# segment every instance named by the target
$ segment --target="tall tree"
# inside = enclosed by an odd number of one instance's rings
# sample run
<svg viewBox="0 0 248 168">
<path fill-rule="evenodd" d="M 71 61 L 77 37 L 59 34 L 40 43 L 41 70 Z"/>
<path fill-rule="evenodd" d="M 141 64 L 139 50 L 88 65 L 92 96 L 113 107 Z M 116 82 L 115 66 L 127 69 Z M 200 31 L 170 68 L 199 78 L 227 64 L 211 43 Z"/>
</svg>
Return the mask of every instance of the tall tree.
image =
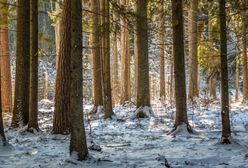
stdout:
<svg viewBox="0 0 248 168">
<path fill-rule="evenodd" d="M 3 124 L 2 108 L 2 103 L 1 105 L 2 99 L 0 95 L 0 145 L 0 146 L 4 146 L 5 144 L 6 139 L 5 136 Z M 0 89 L 1 87 L 1 77 L 0 79 Z M 0 94 L 1 94 L 1 88 L 0 90 Z M 1 68 L 1 64 L 0 67 Z M 1 73 L 1 69 L 0 70 Z"/>
<path fill-rule="evenodd" d="M 56 134 L 67 134 L 69 131 L 69 124 L 70 94 L 70 68 L 71 40 L 71 26 L 70 22 L 71 16 L 71 4 L 70 0 L 65 0 L 64 3 L 62 15 L 62 24 L 60 32 L 61 33 L 60 38 L 61 36 L 59 51 L 57 69 L 56 83 L 55 96 L 55 108 L 53 122 L 53 133 Z"/>
<path fill-rule="evenodd" d="M 136 20 L 137 18 L 136 25 L 136 38 L 138 39 L 134 40 L 138 43 L 136 44 L 137 54 L 137 98 L 136 107 L 138 108 L 142 108 L 146 106 L 150 107 L 150 97 L 149 76 L 149 71 L 148 50 L 148 31 L 147 14 L 147 10 L 148 0 L 137 0 L 136 9 L 136 16 L 137 14 Z"/>
<path fill-rule="evenodd" d="M 198 59 L 197 46 L 198 42 L 197 37 L 198 39 L 197 26 L 197 18 L 198 4 L 198 0 L 193 0 L 190 2 L 189 21 L 189 67 L 190 71 L 189 82 L 189 90 L 188 97 L 192 102 L 195 97 L 198 97 Z"/>
<path fill-rule="evenodd" d="M 2 108 L 3 112 L 11 112 L 12 110 L 12 92 L 11 79 L 10 60 L 9 48 L 8 29 L 8 9 L 7 0 L 0 0 L 0 55 L 1 71 L 2 85 L 1 83 L 2 89 Z"/>
<path fill-rule="evenodd" d="M 28 123 L 29 119 L 29 85 L 30 63 L 30 54 L 29 50 L 30 42 L 30 2 L 26 0 L 18 0 L 17 11 L 17 30 L 16 63 L 16 68 L 15 91 L 14 104 L 12 122 L 12 127 L 18 127 L 20 123 L 21 125 L 25 125 Z"/>
<path fill-rule="evenodd" d="M 82 93 L 82 85 L 83 81 L 82 76 L 82 0 L 75 0 L 71 2 L 71 19 L 70 17 L 71 23 L 71 62 L 70 66 L 71 68 L 71 72 L 70 95 L 70 105 L 71 103 L 70 109 L 71 129 L 70 152 L 71 156 L 75 151 L 79 160 L 84 160 L 88 153 L 86 140 L 83 116 L 82 101 L 83 98 Z"/>
<path fill-rule="evenodd" d="M 174 63 L 175 83 L 175 87 L 176 111 L 176 118 L 174 128 L 172 132 L 173 135 L 173 131 L 177 132 L 177 129 L 180 129 L 180 127 L 185 127 L 186 125 L 188 132 L 192 132 L 191 128 L 188 122 L 187 112 L 186 99 L 186 92 L 185 71 L 185 60 L 184 47 L 184 43 L 183 14 L 183 7 L 182 0 L 172 0 L 172 15 L 173 37 L 173 45 Z"/>
<path fill-rule="evenodd" d="M 122 15 L 121 14 L 120 23 L 121 39 L 120 44 L 121 42 L 121 70 L 122 68 L 121 75 L 121 93 L 122 91 L 121 99 L 121 103 L 124 103 L 125 101 L 129 101 L 131 97 L 130 97 L 131 95 L 129 94 L 130 86 L 129 80 L 130 74 L 129 76 L 130 68 L 130 62 L 129 64 L 130 58 L 129 52 L 129 45 L 128 47 L 129 41 L 128 22 L 127 23 L 126 9 L 128 4 L 128 0 L 121 0 L 120 2 L 121 7 L 123 10 L 124 11 Z"/>
<path fill-rule="evenodd" d="M 91 13 L 92 23 L 92 27 L 91 25 L 92 31 L 91 37 L 92 55 L 92 69 L 93 69 L 92 73 L 93 77 L 93 92 L 94 104 L 93 113 L 96 113 L 98 109 L 98 107 L 103 105 L 102 88 L 102 76 L 101 67 L 100 48 L 101 44 L 99 40 L 100 40 L 99 36 L 101 32 L 100 33 L 99 15 L 97 14 L 99 10 L 99 1 L 95 0 L 91 0 L 91 11 L 93 11 L 92 15 Z"/>
<path fill-rule="evenodd" d="M 229 114 L 229 101 L 228 82 L 228 72 L 227 53 L 227 40 L 226 33 L 227 35 L 226 20 L 226 13 L 225 9 L 226 1 L 224 0 L 219 0 L 219 9 L 220 29 L 220 46 L 221 66 L 221 107 L 222 127 L 222 142 L 223 144 L 227 144 L 231 143 L 229 137 L 230 139 L 231 133 L 230 123 Z"/>
<path fill-rule="evenodd" d="M 101 39 L 101 57 L 102 71 L 102 75 L 103 95 L 103 103 L 105 118 L 111 118 L 113 114 L 112 103 L 111 85 L 110 68 L 110 32 L 109 4 L 109 0 L 101 0 L 100 3 L 101 24 L 101 34 L 102 32 Z"/>
<path fill-rule="evenodd" d="M 33 132 L 34 130 L 38 130 L 38 82 L 38 0 L 31 0 L 30 3 L 30 91 L 29 110 L 29 116 L 28 129 Z"/>
<path fill-rule="evenodd" d="M 159 13 L 160 11 L 159 18 L 160 22 L 159 23 L 159 36 L 160 52 L 160 97 L 163 101 L 164 100 L 166 95 L 165 90 L 165 56 L 164 52 L 165 47 L 164 46 L 165 28 L 164 24 L 165 22 L 164 7 L 164 3 L 162 0 L 161 3 L 159 7 Z"/>
<path fill-rule="evenodd" d="M 248 100 L 248 76 L 247 59 L 247 27 L 247 14 L 246 10 L 247 6 L 246 7 L 247 3 L 246 0 L 241 0 L 242 7 L 241 8 L 242 27 L 242 43 L 243 53 L 242 51 L 243 57 L 243 102 L 247 102 Z"/>
</svg>

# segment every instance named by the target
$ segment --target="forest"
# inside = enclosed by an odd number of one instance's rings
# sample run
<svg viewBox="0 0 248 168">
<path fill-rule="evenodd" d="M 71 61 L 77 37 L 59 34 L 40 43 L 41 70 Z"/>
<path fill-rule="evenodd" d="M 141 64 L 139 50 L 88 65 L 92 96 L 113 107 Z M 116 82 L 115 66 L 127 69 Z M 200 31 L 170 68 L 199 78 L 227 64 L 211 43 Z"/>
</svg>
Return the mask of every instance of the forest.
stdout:
<svg viewBox="0 0 248 168">
<path fill-rule="evenodd" d="M 202 168 L 248 168 L 248 57 L 247 53 L 248 11 L 248 0 L 0 0 L 0 168 L 161 168 Z"/>
</svg>

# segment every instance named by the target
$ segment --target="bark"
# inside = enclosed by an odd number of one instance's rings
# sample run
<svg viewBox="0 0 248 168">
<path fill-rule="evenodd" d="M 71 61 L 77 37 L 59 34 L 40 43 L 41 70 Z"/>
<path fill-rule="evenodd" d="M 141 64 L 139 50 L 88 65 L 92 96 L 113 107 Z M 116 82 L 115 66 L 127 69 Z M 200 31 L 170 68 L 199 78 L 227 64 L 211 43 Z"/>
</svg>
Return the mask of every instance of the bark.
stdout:
<svg viewBox="0 0 248 168">
<path fill-rule="evenodd" d="M 12 91 L 11 80 L 10 59 L 9 48 L 8 29 L 8 6 L 4 4 L 7 3 L 7 0 L 0 0 L 0 18 L 1 22 L 0 27 L 0 58 L 1 68 L 1 72 L 2 84 L 1 82 L 2 90 L 2 108 L 3 112 L 11 112 L 12 110 Z"/>
<path fill-rule="evenodd" d="M 110 23 L 109 16 L 109 0 L 101 0 L 100 3 L 101 23 L 101 30 L 102 28 L 101 34 L 102 32 L 101 41 L 101 56 L 102 70 L 103 96 L 103 106 L 104 108 L 105 118 L 111 118 L 113 114 L 112 103 L 111 83 L 110 70 L 110 26 L 109 21 Z"/>
<path fill-rule="evenodd" d="M 189 80 L 189 91 L 188 96 L 189 100 L 193 101 L 195 97 L 198 97 L 198 57 L 197 48 L 198 42 L 197 37 L 198 39 L 197 24 L 197 18 L 198 4 L 198 0 L 194 0 L 190 2 L 189 21 L 189 67 L 190 71 Z"/>
<path fill-rule="evenodd" d="M 217 98 L 216 93 L 217 81 L 216 77 L 217 79 L 217 74 L 213 74 L 212 76 L 211 74 L 209 81 L 210 95 L 211 98 L 216 99 Z"/>
<path fill-rule="evenodd" d="M 0 143 L 3 143 L 1 144 L 0 145 L 0 146 L 4 146 L 5 144 L 6 139 L 5 136 L 3 124 L 2 108 L 2 102 L 1 104 L 2 100 L 1 95 L 0 97 Z M 1 77 L 0 79 L 0 89 L 1 87 Z M 0 66 L 0 74 L 1 72 L 1 64 Z M 1 94 L 1 88 L 0 90 L 0 96 Z"/>
<path fill-rule="evenodd" d="M 62 13 L 61 4 L 62 2 L 59 0 L 60 1 L 56 1 L 55 4 L 55 13 L 57 16 L 55 26 L 55 37 L 56 53 L 56 70 L 58 66 L 58 62 L 60 43 L 61 38 L 60 35 L 62 23 L 61 14 Z"/>
<path fill-rule="evenodd" d="M 20 125 L 25 125 L 28 123 L 29 119 L 29 81 L 30 67 L 29 69 L 30 63 L 30 51 L 29 53 L 30 39 L 30 5 L 29 1 L 25 0 L 18 0 L 17 13 L 17 35 L 16 58 L 16 70 L 15 89 L 14 104 L 12 122 L 12 127 L 17 127 Z"/>
<path fill-rule="evenodd" d="M 241 10 L 242 26 L 242 41 L 243 53 L 242 51 L 243 57 L 243 102 L 247 102 L 248 100 L 248 77 L 247 60 L 247 33 L 246 35 L 247 27 L 246 22 L 247 16 L 245 8 L 246 10 L 246 0 L 241 0 L 243 9 Z"/>
<path fill-rule="evenodd" d="M 88 153 L 84 124 L 82 104 L 83 97 L 82 92 L 82 85 L 83 81 L 82 76 L 82 0 L 76 0 L 71 2 L 71 19 L 70 17 L 71 23 L 71 62 L 70 66 L 71 68 L 71 72 L 70 95 L 70 101 L 71 105 L 70 107 L 71 129 L 70 152 L 71 155 L 75 153 L 77 154 L 78 160 L 85 160 Z"/>
<path fill-rule="evenodd" d="M 227 40 L 226 33 L 227 35 L 226 20 L 226 14 L 225 7 L 226 1 L 224 0 L 219 0 L 219 9 L 220 29 L 220 46 L 221 66 L 221 107 L 222 127 L 222 143 L 225 144 L 229 144 L 230 142 L 229 137 L 230 139 L 231 133 L 230 123 L 229 114 L 229 101 L 228 82 L 228 72 L 227 53 Z"/>
<path fill-rule="evenodd" d="M 29 110 L 29 116 L 28 129 L 31 131 L 38 130 L 38 0 L 31 0 L 30 3 L 30 91 Z"/>
<path fill-rule="evenodd" d="M 44 76 L 44 90 L 43 94 L 44 92 L 43 99 L 48 99 L 48 74 L 47 69 L 45 69 Z"/>
<path fill-rule="evenodd" d="M 240 74 L 239 69 L 239 58 L 237 55 L 236 62 L 236 68 L 235 72 L 236 70 L 235 75 L 236 73 L 235 78 L 235 100 L 238 101 L 239 99 L 239 78 Z"/>
<path fill-rule="evenodd" d="M 103 105 L 102 88 L 102 83 L 101 78 L 102 80 L 101 69 L 100 48 L 100 39 L 99 37 L 100 33 L 99 16 L 95 13 L 98 13 L 99 9 L 99 4 L 97 0 L 91 0 L 91 9 L 94 13 L 93 12 L 91 16 L 92 18 L 92 28 L 91 41 L 92 51 L 92 55 L 93 81 L 93 91 L 94 105 L 95 107 L 93 113 L 96 113 L 97 111 L 98 106 L 102 106 Z"/>
<path fill-rule="evenodd" d="M 137 100 L 136 105 L 137 109 L 141 107 L 145 107 L 146 106 L 150 107 L 150 97 L 149 76 L 149 71 L 148 50 L 148 34 L 147 13 L 147 9 L 148 1 L 146 0 L 137 0 L 136 9 L 137 14 L 136 31 L 136 40 L 137 58 Z"/>
<path fill-rule="evenodd" d="M 176 118 L 174 127 L 175 131 L 180 125 L 187 125 L 188 132 L 189 131 L 191 131 L 188 121 L 187 113 L 186 100 L 186 92 L 185 71 L 185 60 L 184 47 L 183 18 L 183 7 L 182 0 L 172 0 L 172 16 L 173 36 L 173 43 L 174 63 L 175 83 L 175 88 L 176 108 Z"/>
<path fill-rule="evenodd" d="M 71 26 L 70 24 L 71 12 L 70 10 L 71 6 L 70 0 L 65 0 L 64 2 L 64 6 L 62 15 L 63 23 L 65 23 L 61 27 L 61 33 L 60 37 L 61 37 L 59 54 L 57 72 L 56 80 L 55 101 L 55 106 L 53 124 L 53 133 L 56 134 L 67 134 L 69 131 L 69 124 L 70 94 L 70 62 L 71 46 L 70 41 L 71 43 Z"/>
<path fill-rule="evenodd" d="M 165 89 L 165 59 L 164 50 L 165 46 L 164 45 L 165 32 L 164 21 L 165 17 L 164 12 L 164 4 L 165 3 L 161 2 L 160 7 L 160 13 L 159 18 L 160 22 L 159 29 L 159 36 L 160 52 L 160 97 L 163 101 L 164 100 L 166 96 Z"/>
<path fill-rule="evenodd" d="M 130 85 L 129 80 L 130 74 L 129 76 L 130 62 L 129 64 L 130 58 L 129 52 L 129 45 L 128 47 L 129 41 L 129 37 L 128 26 L 127 17 L 124 12 L 124 15 L 123 13 L 120 20 L 121 42 L 121 63 L 122 67 L 121 76 L 121 88 L 122 94 L 121 99 L 121 103 L 125 103 L 125 101 L 129 101 L 130 99 L 129 89 Z M 122 7 L 125 12 L 126 9 L 128 4 L 128 0 L 121 0 L 121 9 Z"/>
</svg>

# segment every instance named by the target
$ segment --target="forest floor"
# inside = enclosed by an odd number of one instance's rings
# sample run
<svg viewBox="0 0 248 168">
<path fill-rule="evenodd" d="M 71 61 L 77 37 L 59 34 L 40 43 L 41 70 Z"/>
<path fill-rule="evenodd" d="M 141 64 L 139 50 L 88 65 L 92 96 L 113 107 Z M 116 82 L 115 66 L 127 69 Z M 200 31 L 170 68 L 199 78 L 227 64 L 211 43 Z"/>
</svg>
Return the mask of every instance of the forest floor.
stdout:
<svg viewBox="0 0 248 168">
<path fill-rule="evenodd" d="M 0 168 L 13 168 L 17 167 L 24 168 L 92 168 L 161 168 L 165 167 L 182 168 L 188 167 L 195 168 L 199 168 L 203 167 L 210 168 L 243 168 L 248 167 L 248 106 L 244 106 L 239 102 L 235 102 L 231 103 L 231 122 L 233 143 L 230 145 L 222 145 L 218 143 L 221 136 L 221 130 L 220 105 L 218 101 L 208 104 L 200 102 L 201 106 L 195 106 L 189 105 L 188 114 L 191 126 L 197 131 L 197 135 L 182 134 L 174 137 L 166 135 L 173 127 L 175 113 L 175 109 L 171 107 L 166 107 L 158 101 L 153 103 L 152 108 L 157 116 L 146 119 L 135 119 L 133 116 L 135 112 L 135 106 L 130 103 L 123 106 L 117 106 L 114 110 L 116 116 L 113 120 L 95 119 L 89 120 L 86 114 L 85 121 L 90 157 L 87 161 L 82 162 L 78 162 L 69 157 L 69 136 L 65 135 L 51 135 L 53 110 L 53 103 L 47 100 L 42 100 L 39 104 L 39 122 L 41 131 L 34 135 L 25 131 L 25 128 L 19 129 L 10 129 L 11 114 L 4 114 L 5 130 L 9 145 L 0 149 Z M 85 113 L 88 113 L 92 107 L 91 105 L 84 105 Z"/>
</svg>

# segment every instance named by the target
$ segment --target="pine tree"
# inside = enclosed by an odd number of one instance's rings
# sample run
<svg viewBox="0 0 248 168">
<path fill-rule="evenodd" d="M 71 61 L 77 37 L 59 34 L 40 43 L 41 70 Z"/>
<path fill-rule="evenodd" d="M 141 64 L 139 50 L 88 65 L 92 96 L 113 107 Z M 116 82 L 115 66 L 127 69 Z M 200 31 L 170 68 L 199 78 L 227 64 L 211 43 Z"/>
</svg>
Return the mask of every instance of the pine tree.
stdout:
<svg viewBox="0 0 248 168">
<path fill-rule="evenodd" d="M 100 52 L 100 45 L 101 47 L 100 38 L 99 38 L 101 31 L 100 33 L 99 15 L 97 14 L 99 10 L 99 2 L 96 0 L 91 0 L 91 10 L 94 12 L 91 14 L 92 20 L 92 27 L 91 25 L 92 31 L 91 37 L 92 55 L 92 63 L 93 89 L 94 107 L 92 112 L 95 113 L 97 112 L 98 108 L 98 107 L 103 105 L 102 86 L 102 76 Z"/>
<path fill-rule="evenodd" d="M 229 137 L 230 139 L 231 133 L 230 123 L 229 114 L 229 100 L 228 81 L 228 72 L 227 53 L 227 40 L 226 33 L 227 35 L 226 20 L 226 13 L 225 9 L 226 1 L 224 0 L 219 0 L 219 9 L 220 29 L 220 47 L 221 67 L 221 107 L 222 127 L 222 142 L 223 144 L 227 144 L 231 143 Z"/>
<path fill-rule="evenodd" d="M 30 3 L 30 91 L 29 110 L 29 116 L 28 129 L 33 132 L 34 130 L 38 130 L 38 82 L 38 0 L 31 0 Z"/>
<path fill-rule="evenodd" d="M 7 1 L 8 0 L 0 0 L 0 59 L 1 67 L 2 89 L 2 108 L 3 112 L 12 112 L 12 91 L 11 80 L 10 61 L 9 47 L 8 30 L 8 6 L 6 5 Z"/>
<path fill-rule="evenodd" d="M 71 42 L 71 61 L 70 65 L 71 69 L 71 73 L 70 94 L 70 105 L 71 103 L 70 109 L 71 129 L 70 152 L 71 155 L 76 152 L 78 160 L 85 160 L 88 153 L 86 139 L 84 124 L 83 116 L 82 101 L 83 98 L 82 93 L 82 85 L 83 81 L 82 76 L 82 0 L 75 0 L 71 2 Z"/>
<path fill-rule="evenodd" d="M 0 95 L 0 145 L 0 146 L 4 146 L 5 144 L 6 139 L 5 136 L 3 124 L 2 108 L 2 104 L 1 101 L 2 103 L 1 97 Z M 0 79 L 0 89 L 1 87 L 1 77 Z M 1 72 L 1 64 L 0 66 L 0 74 Z M 1 94 L 1 88 L 0 90 L 0 94 Z"/>
<path fill-rule="evenodd" d="M 18 0 L 17 11 L 17 27 L 16 60 L 16 68 L 15 91 L 14 104 L 12 122 L 12 127 L 17 127 L 20 125 L 18 124 L 24 125 L 28 124 L 29 118 L 29 85 L 30 63 L 30 53 L 29 49 L 30 43 L 30 2 L 26 0 Z"/>
<path fill-rule="evenodd" d="M 69 120 L 70 98 L 70 65 L 71 43 L 70 45 L 71 37 L 71 26 L 70 22 L 71 14 L 71 6 L 70 0 L 65 0 L 64 3 L 62 16 L 62 20 L 61 33 L 60 38 L 61 36 L 59 51 L 57 69 L 55 97 L 55 107 L 53 123 L 53 133 L 56 134 L 67 134 L 69 131 Z"/>
<path fill-rule="evenodd" d="M 137 110 L 138 108 L 140 112 L 137 113 L 137 117 L 147 117 L 142 109 L 144 106 L 150 107 L 150 96 L 149 75 L 149 71 L 148 50 L 148 30 L 147 15 L 147 11 L 148 1 L 146 0 L 137 0 L 136 9 L 136 16 L 137 14 L 136 20 L 137 18 L 136 25 L 136 40 L 137 58 L 137 100 L 136 104 Z"/>
<path fill-rule="evenodd" d="M 174 134 L 179 132 L 184 126 L 189 132 L 193 132 L 188 122 L 187 112 L 186 99 L 186 91 L 185 70 L 185 61 L 184 46 L 183 19 L 183 5 L 182 0 L 172 0 L 172 14 L 173 36 L 173 45 L 174 63 L 175 83 L 175 87 L 176 109 L 176 118 L 174 128 L 171 133 Z"/>
</svg>

